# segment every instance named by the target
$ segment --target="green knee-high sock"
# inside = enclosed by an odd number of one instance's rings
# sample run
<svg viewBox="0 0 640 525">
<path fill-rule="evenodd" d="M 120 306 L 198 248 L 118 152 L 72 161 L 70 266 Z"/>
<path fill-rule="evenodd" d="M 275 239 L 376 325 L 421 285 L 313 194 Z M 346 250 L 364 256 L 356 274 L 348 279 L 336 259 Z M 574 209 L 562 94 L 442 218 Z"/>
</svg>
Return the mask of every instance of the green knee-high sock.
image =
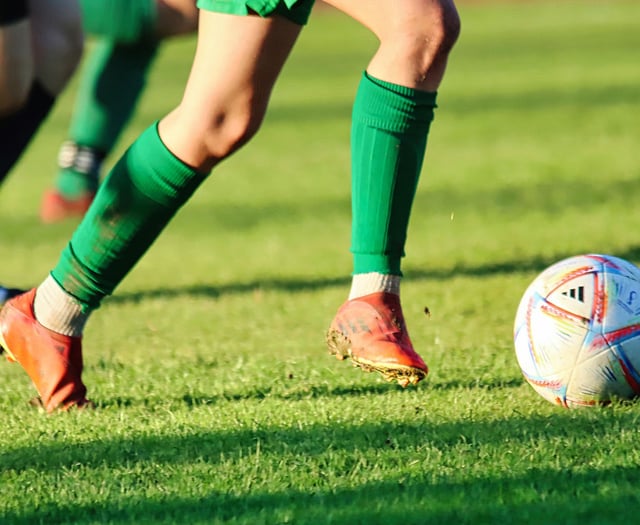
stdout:
<svg viewBox="0 0 640 525">
<path fill-rule="evenodd" d="M 110 294 L 148 249 L 176 212 L 207 176 L 186 165 L 172 154 L 161 141 L 157 131 L 157 125 L 153 125 L 138 138 L 114 167 L 101 186 L 91 207 L 74 233 L 70 242 L 63 252 L 51 275 L 66 291 L 77 299 L 88 311 L 97 308 L 102 298 Z"/>
<path fill-rule="evenodd" d="M 157 54 L 158 42 L 154 39 L 145 38 L 132 44 L 119 44 L 109 38 L 101 38 L 97 42 L 84 67 L 70 126 L 70 140 L 80 146 L 95 150 L 100 160 L 110 153 L 131 117 L 146 83 L 148 71 Z M 91 168 L 86 170 L 83 162 L 77 163 L 70 162 L 71 166 L 60 168 L 56 181 L 56 188 L 63 195 L 69 198 L 77 197 L 87 191 L 95 192 L 99 182 L 99 162 L 93 163 Z"/>
<path fill-rule="evenodd" d="M 420 91 L 378 80 L 364 73 L 354 102 L 351 137 L 352 165 L 352 251 L 354 259 L 354 274 L 374 272 L 401 275 L 400 262 L 403 256 L 409 220 L 426 148 L 427 137 L 435 106 L 436 94 Z"/>
</svg>

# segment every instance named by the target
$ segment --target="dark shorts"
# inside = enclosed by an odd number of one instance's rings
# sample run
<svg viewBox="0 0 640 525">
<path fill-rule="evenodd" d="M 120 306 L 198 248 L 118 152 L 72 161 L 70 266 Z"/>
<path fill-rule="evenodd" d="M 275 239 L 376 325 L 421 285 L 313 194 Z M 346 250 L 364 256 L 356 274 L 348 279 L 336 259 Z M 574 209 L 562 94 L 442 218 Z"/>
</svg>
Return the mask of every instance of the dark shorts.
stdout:
<svg viewBox="0 0 640 525">
<path fill-rule="evenodd" d="M 197 4 L 198 8 L 214 12 L 238 15 L 247 15 L 251 13 L 255 13 L 262 17 L 268 17 L 274 15 L 279 15 L 299 25 L 306 25 L 315 0 L 197 0 Z"/>
</svg>

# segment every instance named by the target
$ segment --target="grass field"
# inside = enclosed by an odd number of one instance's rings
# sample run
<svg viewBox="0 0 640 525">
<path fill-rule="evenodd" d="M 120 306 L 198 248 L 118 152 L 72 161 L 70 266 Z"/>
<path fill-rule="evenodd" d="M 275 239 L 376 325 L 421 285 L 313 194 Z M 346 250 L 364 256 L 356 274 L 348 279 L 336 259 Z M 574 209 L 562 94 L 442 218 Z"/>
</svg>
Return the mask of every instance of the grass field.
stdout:
<svg viewBox="0 0 640 525">
<path fill-rule="evenodd" d="M 0 363 L 0 523 L 10 525 L 69 523 L 90 524 L 490 524 L 553 523 L 591 525 L 635 523 L 640 508 L 640 408 L 635 404 L 570 412 L 548 404 L 522 381 L 512 344 L 512 319 L 523 290 L 539 271 L 562 257 L 585 252 L 611 253 L 640 263 L 640 132 L 639 3 L 634 0 L 549 1 L 516 3 L 462 2 L 463 32 L 442 89 L 407 245 L 402 301 L 414 343 L 431 367 L 430 378 L 417 388 L 404 390 L 329 357 L 322 342 L 328 323 L 347 293 L 350 280 L 348 138 L 351 101 L 361 72 L 376 46 L 372 37 L 351 20 L 333 12 L 319 13 L 303 35 L 275 91 L 272 108 L 262 132 L 251 145 L 219 168 L 90 322 L 85 339 L 86 381 L 97 411 L 44 416 L 26 406 L 34 392 L 21 368 Z M 57 149 L 65 134 L 74 91 L 73 83 L 0 194 L 1 282 L 27 287 L 41 282 L 74 229 L 74 222 L 44 227 L 36 218 L 40 196 L 52 180 Z M 150 78 L 150 88 L 121 147 L 179 100 L 195 41 L 185 38 L 166 45 Z"/>
</svg>

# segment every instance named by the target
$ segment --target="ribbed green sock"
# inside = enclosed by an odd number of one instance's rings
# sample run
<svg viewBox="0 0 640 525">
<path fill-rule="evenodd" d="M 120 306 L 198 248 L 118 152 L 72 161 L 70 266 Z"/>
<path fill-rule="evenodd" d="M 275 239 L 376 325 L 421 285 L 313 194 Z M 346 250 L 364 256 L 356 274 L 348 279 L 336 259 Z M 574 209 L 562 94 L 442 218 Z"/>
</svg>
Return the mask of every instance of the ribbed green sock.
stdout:
<svg viewBox="0 0 640 525">
<path fill-rule="evenodd" d="M 352 152 L 352 251 L 354 259 L 354 274 L 374 272 L 401 275 L 400 263 L 403 256 L 412 204 L 418 183 L 426 148 L 427 137 L 436 104 L 436 93 L 429 93 L 378 80 L 365 73 L 362 78 L 353 107 L 351 148 Z"/>
<path fill-rule="evenodd" d="M 101 186 L 91 207 L 81 222 L 61 256 L 51 275 L 66 291 L 77 299 L 88 311 L 97 308 L 102 298 L 110 294 L 147 250 L 177 211 L 188 199 L 206 176 L 186 165 L 172 154 L 161 141 L 157 131 L 157 125 L 153 125 L 138 138 L 115 166 Z"/>
<path fill-rule="evenodd" d="M 148 70 L 156 56 L 159 42 L 146 38 L 129 45 L 119 44 L 110 39 L 102 38 L 97 41 L 85 64 L 76 98 L 70 129 L 70 140 L 88 153 L 95 154 L 97 162 L 76 161 L 68 158 L 65 166 L 62 162 L 55 183 L 57 191 L 69 198 L 77 197 L 87 191 L 95 192 L 98 186 L 102 159 L 110 153 L 124 128 L 129 121 L 145 86 Z"/>
</svg>

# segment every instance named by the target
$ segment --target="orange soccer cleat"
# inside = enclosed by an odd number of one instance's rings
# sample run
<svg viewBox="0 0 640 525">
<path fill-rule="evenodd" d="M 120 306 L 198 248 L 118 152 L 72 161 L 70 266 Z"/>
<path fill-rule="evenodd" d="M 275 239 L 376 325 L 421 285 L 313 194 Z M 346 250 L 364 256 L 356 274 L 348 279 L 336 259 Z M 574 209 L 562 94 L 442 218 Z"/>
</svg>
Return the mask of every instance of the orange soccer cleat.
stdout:
<svg viewBox="0 0 640 525">
<path fill-rule="evenodd" d="M 82 218 L 90 206 L 95 196 L 95 192 L 86 192 L 76 198 L 71 199 L 65 197 L 56 190 L 49 190 L 44 194 L 40 210 L 40 218 L 43 223 L 48 224 L 59 222 L 68 218 Z"/>
<path fill-rule="evenodd" d="M 41 325 L 35 318 L 33 311 L 33 303 L 35 296 L 35 288 L 9 300 L 0 311 L 0 351 L 5 350 L 9 361 L 18 362 L 25 370 L 33 382 L 40 396 L 40 403 L 47 412 L 52 412 L 57 409 L 66 410 L 72 407 L 84 407 L 91 403 L 85 398 L 86 388 L 81 379 L 81 375 L 83 367 L 81 338 L 67 336 L 55 333 Z"/>
<path fill-rule="evenodd" d="M 428 369 L 421 357 L 415 352 L 407 331 L 398 295 L 382 292 L 378 292 L 347 301 L 339 309 L 327 334 L 327 342 L 330 352 L 341 360 L 350 357 L 355 365 L 366 371 L 378 371 L 389 381 L 397 381 L 403 388 L 410 384 L 416 384 L 427 376 Z"/>
</svg>

